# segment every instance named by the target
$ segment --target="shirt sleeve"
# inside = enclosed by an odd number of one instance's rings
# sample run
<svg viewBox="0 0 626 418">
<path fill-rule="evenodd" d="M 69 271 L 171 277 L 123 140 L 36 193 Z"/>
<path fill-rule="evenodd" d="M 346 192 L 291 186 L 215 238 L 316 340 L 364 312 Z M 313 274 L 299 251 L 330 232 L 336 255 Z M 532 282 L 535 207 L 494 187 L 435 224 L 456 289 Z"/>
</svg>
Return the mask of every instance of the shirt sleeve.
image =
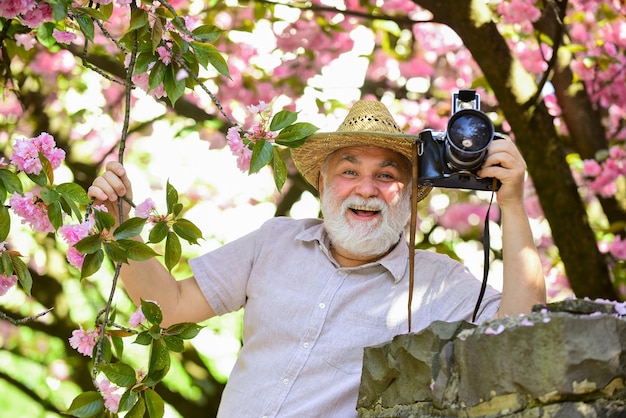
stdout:
<svg viewBox="0 0 626 418">
<path fill-rule="evenodd" d="M 269 227 L 267 222 L 261 228 L 203 255 L 189 260 L 189 265 L 204 296 L 216 314 L 220 315 L 237 310 L 244 306 L 246 299 L 246 291 L 247 283 L 252 271 L 256 249 L 260 245 L 259 240 L 264 234 L 264 230 Z"/>
</svg>

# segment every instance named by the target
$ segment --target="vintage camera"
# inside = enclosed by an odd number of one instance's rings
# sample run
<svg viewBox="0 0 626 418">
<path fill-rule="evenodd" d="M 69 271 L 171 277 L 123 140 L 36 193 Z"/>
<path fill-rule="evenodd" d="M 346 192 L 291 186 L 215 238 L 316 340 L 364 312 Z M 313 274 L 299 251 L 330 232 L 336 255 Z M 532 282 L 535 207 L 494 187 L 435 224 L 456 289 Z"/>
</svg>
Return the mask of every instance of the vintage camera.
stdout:
<svg viewBox="0 0 626 418">
<path fill-rule="evenodd" d="M 462 90 L 453 94 L 452 107 L 452 114 L 448 122 L 446 131 L 423 130 L 416 139 L 418 146 L 418 183 L 424 186 L 491 191 L 499 189 L 500 183 L 496 181 L 494 190 L 494 180 L 490 178 L 481 178 L 476 173 L 480 168 L 486 156 L 488 147 L 494 139 L 504 139 L 503 135 L 496 132 L 492 122 L 486 114 L 480 110 L 480 96 L 473 90 Z"/>
</svg>

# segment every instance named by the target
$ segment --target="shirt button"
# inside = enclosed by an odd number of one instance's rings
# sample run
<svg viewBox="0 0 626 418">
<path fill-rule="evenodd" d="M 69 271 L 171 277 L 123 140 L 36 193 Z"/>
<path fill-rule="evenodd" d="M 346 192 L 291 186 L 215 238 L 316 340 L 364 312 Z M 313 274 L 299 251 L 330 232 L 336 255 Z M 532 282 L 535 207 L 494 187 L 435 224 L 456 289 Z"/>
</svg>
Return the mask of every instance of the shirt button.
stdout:
<svg viewBox="0 0 626 418">
<path fill-rule="evenodd" d="M 326 304 L 322 302 L 319 304 L 319 307 L 320 309 L 324 309 L 326 305 L 324 305 Z"/>
<path fill-rule="evenodd" d="M 282 380 L 282 383 L 285 385 L 289 384 L 289 380 L 290 379 L 286 378 Z"/>
<path fill-rule="evenodd" d="M 303 344 L 303 348 L 307 349 L 309 348 L 309 344 L 310 343 L 306 342 L 304 343 Z"/>
</svg>

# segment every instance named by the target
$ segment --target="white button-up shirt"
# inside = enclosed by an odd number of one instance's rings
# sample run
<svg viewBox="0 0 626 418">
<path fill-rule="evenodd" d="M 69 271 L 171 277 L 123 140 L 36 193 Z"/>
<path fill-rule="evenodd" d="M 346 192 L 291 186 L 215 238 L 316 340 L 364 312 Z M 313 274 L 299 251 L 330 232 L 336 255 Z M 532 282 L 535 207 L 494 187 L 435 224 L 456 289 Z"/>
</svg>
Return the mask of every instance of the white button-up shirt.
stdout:
<svg viewBox="0 0 626 418">
<path fill-rule="evenodd" d="M 216 250 L 190 261 L 190 266 L 208 302 L 218 315 L 244 308 L 243 346 L 223 394 L 218 416 L 231 418 L 263 417 L 357 417 L 356 404 L 361 373 L 364 347 L 380 344 L 408 331 L 408 245 L 404 237 L 392 251 L 379 261 L 354 268 L 341 268 L 329 253 L 328 240 L 321 221 L 316 219 L 300 220 L 273 218 L 256 231 Z M 470 321 L 481 284 L 464 266 L 446 256 L 426 251 L 416 251 L 416 271 L 412 307 L 412 331 L 417 332 L 436 320 L 448 321 L 465 320 Z M 477 321 L 492 317 L 499 307 L 500 293 L 488 286 Z"/>
</svg>

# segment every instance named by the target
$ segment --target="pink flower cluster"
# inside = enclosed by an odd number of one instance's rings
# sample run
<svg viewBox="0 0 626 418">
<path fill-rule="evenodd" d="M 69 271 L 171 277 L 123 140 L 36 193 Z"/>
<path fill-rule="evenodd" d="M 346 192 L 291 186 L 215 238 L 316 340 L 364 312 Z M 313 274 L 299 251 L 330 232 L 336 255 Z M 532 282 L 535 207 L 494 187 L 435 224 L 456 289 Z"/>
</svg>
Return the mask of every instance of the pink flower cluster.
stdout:
<svg viewBox="0 0 626 418">
<path fill-rule="evenodd" d="M 613 196 L 617 192 L 616 179 L 621 176 L 626 176 L 626 152 L 621 146 L 613 146 L 609 151 L 609 156 L 601 163 L 595 160 L 589 159 L 583 161 L 583 173 L 588 180 L 588 187 L 595 193 L 605 197 Z"/>
<path fill-rule="evenodd" d="M 0 276 L 0 297 L 5 295 L 11 287 L 12 288 L 17 282 L 19 278 L 15 275 L 8 275 L 3 272 Z M 6 242 L 0 242 L 0 256 L 6 249 Z"/>
<path fill-rule="evenodd" d="M 66 255 L 68 262 L 72 265 L 80 269 L 81 270 L 85 255 L 81 253 L 75 248 L 72 246 L 88 235 L 93 227 L 93 221 L 89 220 L 80 224 L 70 225 L 64 225 L 60 227 L 58 231 L 60 235 L 69 246 Z"/>
<path fill-rule="evenodd" d="M 39 174 L 43 168 L 40 158 L 40 154 L 49 161 L 53 169 L 59 168 L 65 157 L 65 151 L 56 147 L 55 139 L 49 134 L 43 131 L 39 136 L 28 139 L 22 138 L 17 140 L 14 146 L 14 150 L 11 159 L 12 163 L 16 165 L 19 170 L 29 174 Z"/>
<path fill-rule="evenodd" d="M 276 137 L 277 133 L 269 130 L 269 126 L 271 117 L 271 113 L 268 105 L 261 100 L 258 105 L 251 105 L 247 107 L 248 111 L 253 115 L 258 115 L 260 118 L 260 122 L 252 126 L 251 131 L 245 133 L 244 137 L 248 140 L 244 142 L 240 134 L 239 127 L 235 126 L 229 128 L 226 136 L 229 147 L 234 155 L 237 156 L 237 165 L 240 170 L 244 172 L 249 170 L 252 151 L 248 145 L 256 143 L 261 139 L 271 141 Z"/>
<path fill-rule="evenodd" d="M 69 338 L 69 342 L 71 347 L 75 349 L 81 354 L 85 356 L 92 357 L 94 348 L 98 339 L 99 329 L 89 329 L 85 331 L 82 327 L 82 325 L 79 325 L 80 329 L 72 331 L 72 337 Z"/>
<path fill-rule="evenodd" d="M 10 289 L 17 283 L 18 279 L 16 275 L 7 275 L 3 273 L 4 274 L 0 274 L 0 296 L 4 296 L 8 291 Z"/>
<path fill-rule="evenodd" d="M 41 198 L 37 189 L 35 189 L 31 192 L 25 192 L 23 196 L 19 195 L 18 193 L 14 193 L 9 200 L 9 204 L 13 212 L 22 218 L 21 224 L 28 224 L 34 231 L 45 232 L 54 232 L 55 230 L 48 217 L 47 206 Z"/>
<path fill-rule="evenodd" d="M 130 315 L 129 320 L 129 325 L 134 328 L 139 328 L 142 324 L 146 322 L 147 320 L 142 311 L 141 307 L 139 307 L 135 312 Z"/>
<path fill-rule="evenodd" d="M 104 405 L 106 409 L 115 414 L 118 410 L 121 397 L 120 388 L 114 385 L 105 377 L 100 381 L 96 381 L 96 385 L 104 399 Z"/>
<path fill-rule="evenodd" d="M 599 246 L 600 250 L 605 253 L 609 253 L 617 259 L 622 260 L 626 260 L 626 239 L 616 235 L 614 237 L 612 242 L 608 242 L 600 241 Z"/>
<path fill-rule="evenodd" d="M 143 202 L 139 204 L 135 207 L 135 215 L 140 218 L 143 218 L 148 219 L 153 211 L 155 210 L 156 206 L 154 201 L 153 201 L 150 197 Z"/>
<path fill-rule="evenodd" d="M 36 0 L 3 0 L 0 4 L 0 17 L 8 19 L 11 19 L 20 17 L 22 22 L 31 28 L 37 27 L 45 22 L 53 20 L 52 15 L 52 8 L 50 4 L 44 1 L 37 2 Z"/>
</svg>

